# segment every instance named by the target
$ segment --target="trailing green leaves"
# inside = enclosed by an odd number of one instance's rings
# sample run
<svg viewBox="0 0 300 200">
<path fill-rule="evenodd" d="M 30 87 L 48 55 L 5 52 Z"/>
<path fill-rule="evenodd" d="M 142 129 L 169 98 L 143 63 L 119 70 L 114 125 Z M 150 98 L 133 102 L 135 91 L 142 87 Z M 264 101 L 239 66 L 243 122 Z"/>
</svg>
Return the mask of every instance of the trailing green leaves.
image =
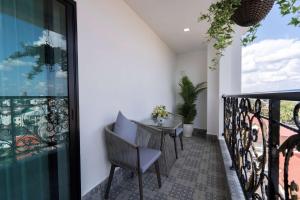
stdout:
<svg viewBox="0 0 300 200">
<path fill-rule="evenodd" d="M 210 40 L 214 39 L 214 43 L 213 46 L 216 50 L 216 56 L 212 60 L 212 65 L 208 67 L 211 69 L 216 69 L 220 59 L 223 55 L 223 51 L 233 42 L 232 34 L 233 36 L 234 31 L 233 27 L 235 23 L 230 19 L 240 4 L 242 0 L 222 0 L 211 5 L 208 10 L 209 11 L 207 14 L 203 14 L 199 17 L 198 21 L 206 21 L 210 23 L 210 27 L 206 33 L 210 36 L 209 39 Z"/>
<path fill-rule="evenodd" d="M 250 27 L 246 35 L 244 35 L 246 36 L 242 38 L 242 45 L 245 46 L 249 45 L 250 44 L 257 38 L 256 34 L 258 29 L 261 25 L 262 24 L 257 24 L 255 25 Z"/>
<path fill-rule="evenodd" d="M 291 15 L 291 19 L 289 23 L 289 25 L 292 25 L 298 27 L 300 26 L 300 8 L 299 1 L 297 0 L 277 0 L 277 3 L 279 6 L 281 13 L 282 16 Z"/>
</svg>

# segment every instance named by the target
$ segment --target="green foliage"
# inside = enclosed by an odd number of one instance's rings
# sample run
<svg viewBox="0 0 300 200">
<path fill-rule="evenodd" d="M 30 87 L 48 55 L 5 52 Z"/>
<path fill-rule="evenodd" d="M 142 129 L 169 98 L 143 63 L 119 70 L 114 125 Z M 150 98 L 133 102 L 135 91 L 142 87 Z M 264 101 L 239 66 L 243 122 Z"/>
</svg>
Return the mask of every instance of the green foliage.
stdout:
<svg viewBox="0 0 300 200">
<path fill-rule="evenodd" d="M 276 1 L 279 6 L 281 13 L 282 16 L 290 15 L 291 17 L 291 19 L 289 25 L 294 25 L 292 26 L 300 27 L 300 9 L 299 0 L 278 0 Z"/>
<path fill-rule="evenodd" d="M 213 46 L 216 50 L 216 57 L 212 59 L 212 64 L 209 69 L 216 69 L 216 67 L 219 63 L 220 58 L 223 56 L 223 52 L 233 41 L 232 34 L 233 36 L 234 31 L 233 27 L 235 23 L 230 19 L 240 4 L 242 0 L 222 0 L 215 3 L 211 4 L 208 10 L 208 14 L 203 14 L 199 17 L 198 21 L 206 21 L 210 23 L 210 27 L 206 33 L 210 36 L 209 40 L 214 39 L 214 43 Z"/>
<path fill-rule="evenodd" d="M 213 47 L 215 48 L 216 52 L 216 56 L 212 60 L 212 65 L 208 67 L 214 70 L 218 66 L 220 59 L 223 55 L 224 50 L 230 45 L 232 44 L 234 31 L 233 27 L 235 24 L 231 19 L 239 5 L 241 4 L 241 0 L 222 0 L 211 4 L 208 10 L 208 14 L 203 14 L 199 17 L 198 21 L 206 21 L 211 24 L 207 32 L 209 36 L 209 41 L 213 39 L 214 41 Z M 300 9 L 299 0 L 276 0 L 276 2 L 279 6 L 282 16 L 291 15 L 291 20 L 289 24 L 300 28 Z M 249 28 L 248 32 L 245 37 L 241 41 L 244 46 L 248 45 L 253 42 L 256 38 L 256 33 L 261 24 L 257 24 Z"/>
<path fill-rule="evenodd" d="M 257 38 L 256 34 L 258 29 L 261 25 L 262 24 L 257 24 L 255 25 L 250 27 L 245 37 L 242 38 L 242 45 L 245 46 L 249 45 L 250 44 Z"/>
<path fill-rule="evenodd" d="M 291 123 L 293 120 L 293 111 L 295 106 L 295 102 L 289 101 L 281 101 L 280 110 L 280 121 L 283 123 Z"/>
<path fill-rule="evenodd" d="M 179 84 L 181 90 L 179 94 L 182 98 L 184 103 L 179 105 L 178 108 L 178 113 L 184 117 L 184 123 L 187 124 L 191 124 L 194 120 L 197 113 L 196 109 L 196 105 L 195 103 L 197 99 L 197 97 L 199 93 L 207 88 L 207 83 L 205 82 L 196 85 L 196 86 L 191 82 L 187 76 L 183 76 Z"/>
</svg>

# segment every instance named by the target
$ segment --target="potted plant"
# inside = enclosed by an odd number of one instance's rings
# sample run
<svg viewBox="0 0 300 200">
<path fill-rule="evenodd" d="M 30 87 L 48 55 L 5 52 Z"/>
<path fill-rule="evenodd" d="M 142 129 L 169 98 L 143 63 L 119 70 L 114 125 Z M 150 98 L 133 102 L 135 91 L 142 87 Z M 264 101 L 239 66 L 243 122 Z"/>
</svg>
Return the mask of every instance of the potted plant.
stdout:
<svg viewBox="0 0 300 200">
<path fill-rule="evenodd" d="M 291 20 L 289 24 L 296 26 L 300 26 L 300 6 L 296 3 L 299 3 L 299 0 L 220 0 L 216 2 L 211 4 L 208 10 L 208 13 L 201 15 L 198 20 L 201 21 L 206 21 L 211 24 L 207 32 L 209 36 L 209 40 L 213 40 L 214 42 L 213 46 L 216 50 L 216 56 L 212 60 L 212 65 L 209 66 L 210 69 L 216 69 L 219 63 L 220 59 L 223 55 L 224 50 L 232 43 L 233 39 L 234 29 L 234 25 L 237 24 L 241 26 L 249 27 L 248 32 L 242 40 L 242 44 L 245 46 L 253 42 L 254 39 L 256 39 L 256 32 L 260 25 L 259 22 L 264 19 L 267 14 L 269 13 L 273 6 L 274 2 L 278 3 L 282 15 L 291 15 Z"/>
<path fill-rule="evenodd" d="M 267 16 L 267 15 L 271 10 L 274 4 L 275 0 L 240 0 L 240 5 L 237 7 L 232 16 L 232 20 L 237 24 L 241 26 L 246 27 L 252 26 L 257 24 Z"/>
<path fill-rule="evenodd" d="M 183 116 L 184 120 L 184 136 L 187 137 L 191 137 L 193 132 L 193 122 L 196 116 L 197 112 L 195 103 L 197 99 L 199 93 L 207 88 L 207 83 L 205 82 L 198 84 L 195 86 L 190 80 L 187 76 L 183 76 L 179 84 L 181 92 L 179 93 L 183 101 L 183 103 L 179 105 L 178 106 L 178 113 Z"/>
</svg>

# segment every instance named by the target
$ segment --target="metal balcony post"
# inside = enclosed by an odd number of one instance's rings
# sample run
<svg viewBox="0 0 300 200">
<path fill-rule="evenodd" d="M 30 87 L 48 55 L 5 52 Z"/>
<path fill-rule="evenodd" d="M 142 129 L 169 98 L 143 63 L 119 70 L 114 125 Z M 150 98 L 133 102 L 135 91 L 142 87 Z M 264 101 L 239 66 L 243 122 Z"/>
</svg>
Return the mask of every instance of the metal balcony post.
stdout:
<svg viewBox="0 0 300 200">
<path fill-rule="evenodd" d="M 14 103 L 15 103 L 13 98 L 9 98 L 10 108 L 10 127 L 11 125 L 10 131 L 12 142 L 12 153 L 13 157 L 15 157 L 17 145 L 16 142 L 16 132 L 15 115 L 15 107 Z"/>
<path fill-rule="evenodd" d="M 278 149 L 280 142 L 280 124 L 275 122 L 280 122 L 280 100 L 278 100 L 270 99 L 269 104 L 269 128 L 268 157 L 269 157 L 268 162 L 268 176 L 271 183 L 269 183 L 268 192 L 268 198 L 271 199 L 276 199 L 276 194 L 278 190 L 279 182 L 279 154 Z"/>
<path fill-rule="evenodd" d="M 222 97 L 223 101 L 223 136 L 225 136 L 226 126 L 225 120 L 226 116 L 226 97 L 224 96 Z"/>
<path fill-rule="evenodd" d="M 235 169 L 235 164 L 234 160 L 235 156 L 236 137 L 236 121 L 237 105 L 237 100 L 236 98 L 232 98 L 231 100 L 232 106 L 232 134 L 231 143 L 232 147 L 231 145 L 232 157 L 232 165 L 231 169 Z"/>
</svg>

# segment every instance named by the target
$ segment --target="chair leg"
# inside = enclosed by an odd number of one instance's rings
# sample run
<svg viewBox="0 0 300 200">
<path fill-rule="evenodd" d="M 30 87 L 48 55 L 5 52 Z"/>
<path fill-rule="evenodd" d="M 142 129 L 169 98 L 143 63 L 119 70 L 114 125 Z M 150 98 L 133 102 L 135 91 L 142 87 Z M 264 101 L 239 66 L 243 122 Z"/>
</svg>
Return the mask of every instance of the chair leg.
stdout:
<svg viewBox="0 0 300 200">
<path fill-rule="evenodd" d="M 142 174 L 139 170 L 138 175 L 139 185 L 140 199 L 141 200 L 143 200 L 143 185 Z"/>
<path fill-rule="evenodd" d="M 130 172 L 130 178 L 134 178 L 134 172 Z"/>
<path fill-rule="evenodd" d="M 175 135 L 173 138 L 174 142 L 174 146 L 175 150 L 176 159 L 178 159 L 177 146 L 176 139 Z"/>
<path fill-rule="evenodd" d="M 183 134 L 182 134 L 179 136 L 181 145 L 181 150 L 183 150 Z"/>
<path fill-rule="evenodd" d="M 159 163 L 158 160 L 154 163 L 156 172 L 158 183 L 159 188 L 161 188 L 161 179 L 159 167 Z"/>
<path fill-rule="evenodd" d="M 105 194 L 105 199 L 108 199 L 109 195 L 109 193 L 111 185 L 113 178 L 114 173 L 116 166 L 117 165 L 112 164 L 111 166 L 109 178 L 107 185 L 106 191 Z"/>
</svg>

